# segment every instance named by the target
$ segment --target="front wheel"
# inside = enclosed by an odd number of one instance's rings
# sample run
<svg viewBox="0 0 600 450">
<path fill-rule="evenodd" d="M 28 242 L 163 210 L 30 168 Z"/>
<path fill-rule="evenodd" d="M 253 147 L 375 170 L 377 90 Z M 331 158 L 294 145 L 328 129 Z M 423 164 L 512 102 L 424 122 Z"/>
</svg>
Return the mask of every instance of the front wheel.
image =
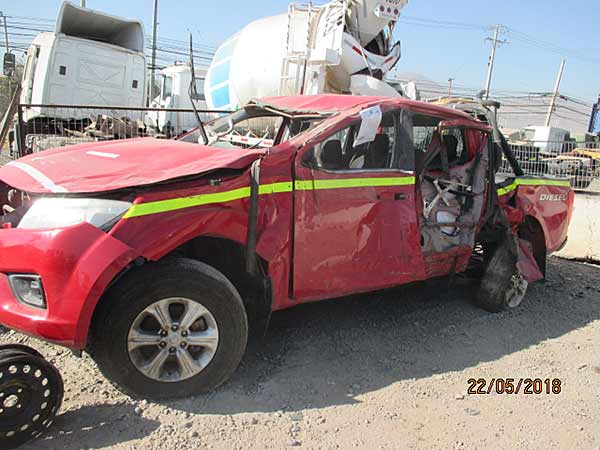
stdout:
<svg viewBox="0 0 600 450">
<path fill-rule="evenodd" d="M 131 272 L 113 288 L 103 300 L 100 309 L 94 318 L 89 350 L 103 374 L 122 390 L 135 396 L 149 398 L 169 398 L 189 396 L 210 391 L 226 381 L 236 369 L 244 353 L 248 334 L 248 324 L 244 306 L 237 290 L 222 274 L 213 268 L 197 261 L 181 258 L 144 266 Z"/>
</svg>

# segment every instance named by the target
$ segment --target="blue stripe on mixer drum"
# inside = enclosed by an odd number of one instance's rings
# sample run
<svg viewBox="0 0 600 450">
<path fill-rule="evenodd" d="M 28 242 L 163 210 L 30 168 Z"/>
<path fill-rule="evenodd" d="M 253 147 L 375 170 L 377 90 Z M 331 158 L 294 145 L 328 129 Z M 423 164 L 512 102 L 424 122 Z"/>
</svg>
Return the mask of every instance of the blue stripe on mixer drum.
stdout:
<svg viewBox="0 0 600 450">
<path fill-rule="evenodd" d="M 222 108 L 230 104 L 230 100 L 229 85 L 226 85 L 222 87 L 215 90 L 211 91 L 210 95 L 211 95 L 212 102 L 215 108 Z"/>
<path fill-rule="evenodd" d="M 210 87 L 212 88 L 229 80 L 230 70 L 231 63 L 228 61 L 221 64 L 212 67 L 210 71 Z"/>
</svg>

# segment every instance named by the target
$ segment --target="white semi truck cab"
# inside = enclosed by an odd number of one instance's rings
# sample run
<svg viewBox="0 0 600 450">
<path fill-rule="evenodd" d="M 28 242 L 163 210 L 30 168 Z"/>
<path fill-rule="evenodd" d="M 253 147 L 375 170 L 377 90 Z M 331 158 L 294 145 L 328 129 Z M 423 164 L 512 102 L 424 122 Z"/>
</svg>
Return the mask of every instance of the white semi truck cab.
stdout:
<svg viewBox="0 0 600 450">
<path fill-rule="evenodd" d="M 195 68 L 195 78 L 196 94 L 191 96 L 190 91 L 192 75 L 190 63 L 178 63 L 160 70 L 158 81 L 160 89 L 159 95 L 153 99 L 150 106 L 155 109 L 160 107 L 161 111 L 150 111 L 146 117 L 146 124 L 159 132 L 169 136 L 187 131 L 198 125 L 194 114 L 189 112 L 193 107 L 192 102 L 193 100 L 198 110 L 206 109 L 204 87 L 207 69 Z M 201 118 L 205 120 L 209 118 L 206 114 L 200 113 Z M 182 109 L 187 111 L 177 111 Z"/>
<path fill-rule="evenodd" d="M 142 22 L 127 20 L 92 10 L 81 8 L 69 2 L 64 2 L 59 13 L 54 32 L 40 33 L 29 47 L 22 82 L 21 104 L 81 105 L 143 107 L 146 99 L 146 60 L 144 52 L 144 34 Z M 24 110 L 24 120 L 29 121 L 47 118 L 68 120 L 88 118 L 89 114 L 85 109 L 36 107 Z"/>
</svg>

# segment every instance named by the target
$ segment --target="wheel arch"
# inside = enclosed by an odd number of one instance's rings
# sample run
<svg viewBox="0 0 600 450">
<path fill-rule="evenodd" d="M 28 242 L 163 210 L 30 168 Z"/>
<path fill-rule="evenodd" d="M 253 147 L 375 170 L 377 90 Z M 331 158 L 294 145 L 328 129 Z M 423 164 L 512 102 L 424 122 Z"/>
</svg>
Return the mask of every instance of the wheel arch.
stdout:
<svg viewBox="0 0 600 450">
<path fill-rule="evenodd" d="M 251 334 L 261 335 L 265 333 L 271 315 L 273 298 L 270 278 L 268 274 L 268 262 L 257 254 L 258 270 L 256 274 L 246 273 L 246 266 L 247 254 L 245 245 L 232 239 L 208 235 L 195 237 L 180 245 L 155 261 L 146 260 L 139 258 L 116 275 L 96 304 L 89 323 L 89 328 L 93 327 L 95 318 L 102 307 L 105 298 L 112 287 L 117 284 L 122 277 L 126 276 L 129 271 L 157 262 L 163 262 L 169 258 L 184 257 L 202 262 L 221 272 L 234 286 L 242 298 L 248 316 Z"/>
<path fill-rule="evenodd" d="M 256 273 L 248 273 L 246 263 L 249 257 L 246 246 L 234 240 L 216 236 L 205 235 L 193 238 L 183 244 L 164 257 L 181 256 L 202 262 L 218 270 L 234 285 L 242 299 L 248 315 L 251 334 L 264 334 L 272 311 L 273 301 L 271 282 L 268 272 L 268 261 L 257 254 Z"/>
</svg>

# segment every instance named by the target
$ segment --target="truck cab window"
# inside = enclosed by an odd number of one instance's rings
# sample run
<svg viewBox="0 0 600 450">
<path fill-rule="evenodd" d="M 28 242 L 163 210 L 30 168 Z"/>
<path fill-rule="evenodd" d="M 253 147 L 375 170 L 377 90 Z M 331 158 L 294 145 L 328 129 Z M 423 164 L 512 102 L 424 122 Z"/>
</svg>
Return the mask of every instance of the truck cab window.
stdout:
<svg viewBox="0 0 600 450">
<path fill-rule="evenodd" d="M 342 171 L 355 170 L 378 170 L 392 168 L 394 164 L 397 138 L 396 127 L 397 119 L 395 113 L 390 112 L 383 115 L 382 120 L 372 141 L 355 145 L 361 126 L 361 121 L 356 122 L 340 131 L 333 134 L 315 147 L 311 156 L 313 165 L 326 170 L 338 170 Z"/>
<path fill-rule="evenodd" d="M 460 128 L 450 128 L 441 130 L 441 135 L 443 143 L 447 149 L 449 165 L 451 167 L 464 164 L 468 162 L 469 156 L 466 147 L 466 142 L 464 130 Z"/>
<path fill-rule="evenodd" d="M 205 79 L 203 78 L 196 78 L 195 81 L 196 95 L 194 96 L 194 100 L 205 100 L 204 87 L 205 83 Z"/>
<path fill-rule="evenodd" d="M 173 90 L 173 78 L 168 76 L 163 76 L 163 79 L 161 93 L 161 99 L 164 100 L 172 96 Z"/>
<path fill-rule="evenodd" d="M 315 166 L 327 170 L 347 170 L 348 166 L 346 160 L 347 159 L 346 155 L 349 144 L 349 139 L 352 127 L 348 127 L 335 133 L 316 146 L 311 153 L 311 157 Z"/>
<path fill-rule="evenodd" d="M 413 142 L 414 148 L 417 153 L 422 152 L 424 153 L 428 151 L 434 139 L 435 134 L 441 121 L 441 119 L 434 117 L 419 115 L 415 115 L 413 119 Z"/>
</svg>

